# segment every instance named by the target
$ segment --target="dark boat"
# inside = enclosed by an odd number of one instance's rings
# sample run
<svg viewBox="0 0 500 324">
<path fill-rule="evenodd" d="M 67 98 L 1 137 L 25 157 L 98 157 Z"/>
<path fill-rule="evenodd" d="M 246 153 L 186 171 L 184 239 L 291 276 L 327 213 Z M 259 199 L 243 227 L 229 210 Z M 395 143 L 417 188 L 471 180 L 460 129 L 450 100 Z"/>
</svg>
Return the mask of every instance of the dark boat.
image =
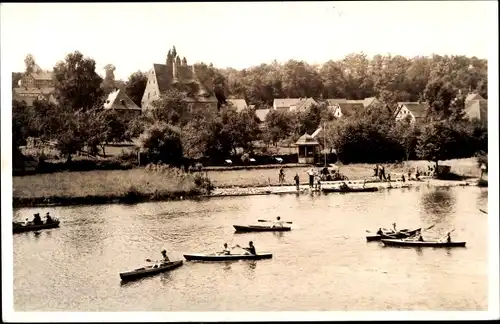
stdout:
<svg viewBox="0 0 500 324">
<path fill-rule="evenodd" d="M 422 228 L 417 228 L 419 229 L 410 230 L 412 231 L 406 229 L 396 232 L 398 233 L 392 232 L 385 232 L 381 235 L 376 235 L 366 236 L 366 238 L 368 242 L 375 241 L 379 241 L 383 239 L 400 239 L 409 237 L 414 235 L 418 233 L 421 229 Z"/>
<path fill-rule="evenodd" d="M 24 225 L 24 223 L 20 222 L 13 222 L 13 233 L 19 233 L 31 231 L 36 231 L 44 229 L 48 229 L 55 228 L 59 227 L 60 222 L 59 220 L 55 220 L 52 222 L 47 224 L 43 223 L 45 224 L 36 225 L 32 223 L 27 224 L 29 225 Z"/>
<path fill-rule="evenodd" d="M 124 281 L 128 281 L 133 280 L 160 273 L 180 267 L 184 263 L 181 259 L 180 261 L 175 261 L 157 266 L 156 268 L 153 266 L 149 266 L 137 269 L 127 272 L 120 273 L 120 278 Z"/>
<path fill-rule="evenodd" d="M 278 227 L 280 226 L 274 227 L 270 226 L 250 225 L 246 226 L 240 225 L 233 225 L 233 226 L 237 232 L 265 232 L 272 231 L 270 232 L 281 231 L 290 231 L 292 227 Z"/>
<path fill-rule="evenodd" d="M 447 242 L 427 241 L 405 240 L 399 239 L 401 240 L 395 239 L 382 239 L 381 241 L 388 246 L 393 246 L 416 247 L 431 247 L 438 248 L 443 247 L 441 248 L 456 247 L 465 247 L 466 242 Z"/>
<path fill-rule="evenodd" d="M 378 188 L 374 187 L 369 187 L 371 188 L 322 188 L 322 191 L 326 193 L 340 193 L 359 192 L 374 192 L 378 191 Z"/>
<path fill-rule="evenodd" d="M 257 255 L 237 254 L 224 255 L 222 254 L 185 254 L 184 257 L 189 261 L 222 261 L 245 260 L 255 260 L 268 259 L 272 258 L 272 253 L 262 253 Z"/>
</svg>

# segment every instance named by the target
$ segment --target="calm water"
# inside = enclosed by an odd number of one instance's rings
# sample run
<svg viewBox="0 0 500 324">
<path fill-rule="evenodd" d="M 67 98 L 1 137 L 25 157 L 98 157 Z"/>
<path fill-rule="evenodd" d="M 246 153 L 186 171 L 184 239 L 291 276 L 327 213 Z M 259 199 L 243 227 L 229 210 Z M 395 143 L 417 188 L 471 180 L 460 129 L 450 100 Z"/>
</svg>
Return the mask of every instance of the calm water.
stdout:
<svg viewBox="0 0 500 324">
<path fill-rule="evenodd" d="M 126 205 L 111 205 L 41 209 L 20 209 L 15 211 L 15 218 L 21 220 L 37 212 L 49 211 L 63 220 L 61 228 L 45 231 L 38 235 L 32 233 L 14 234 L 14 306 L 16 311 L 265 311 L 346 310 L 488 310 L 487 216 L 477 209 L 487 209 L 487 190 L 474 187 L 438 189 L 424 187 L 373 193 L 310 195 L 258 196 Z M 220 250 L 224 242 L 242 245 L 253 239 L 258 251 L 271 251 L 274 257 L 270 260 L 217 263 L 187 262 L 176 270 L 122 285 L 118 273 L 146 265 L 145 258 L 159 259 L 161 249 L 166 248 L 171 259 L 182 259 L 183 253 L 212 252 Z M 379 226 L 390 227 L 393 221 L 401 228 L 437 225 L 423 237 L 439 236 L 454 228 L 453 239 L 467 241 L 467 248 L 447 249 L 416 249 L 385 247 L 379 242 L 366 243 L 366 230 L 376 230 Z M 231 224 L 252 224 L 258 219 L 276 217 L 295 222 L 292 232 L 271 233 L 235 234 Z"/>
</svg>

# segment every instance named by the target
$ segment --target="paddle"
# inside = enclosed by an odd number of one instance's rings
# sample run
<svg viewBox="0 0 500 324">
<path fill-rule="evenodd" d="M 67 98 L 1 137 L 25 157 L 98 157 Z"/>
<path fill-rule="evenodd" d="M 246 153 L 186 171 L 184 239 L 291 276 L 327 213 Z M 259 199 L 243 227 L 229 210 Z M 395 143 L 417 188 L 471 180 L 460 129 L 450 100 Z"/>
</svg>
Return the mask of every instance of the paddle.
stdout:
<svg viewBox="0 0 500 324">
<path fill-rule="evenodd" d="M 260 219 L 259 218 L 258 222 L 275 222 L 273 221 Z M 288 222 L 284 222 L 282 223 L 292 224 L 294 223 L 289 221 Z"/>
<path fill-rule="evenodd" d="M 480 211 L 486 214 L 489 214 L 487 212 L 482 209 L 479 209 Z"/>
</svg>

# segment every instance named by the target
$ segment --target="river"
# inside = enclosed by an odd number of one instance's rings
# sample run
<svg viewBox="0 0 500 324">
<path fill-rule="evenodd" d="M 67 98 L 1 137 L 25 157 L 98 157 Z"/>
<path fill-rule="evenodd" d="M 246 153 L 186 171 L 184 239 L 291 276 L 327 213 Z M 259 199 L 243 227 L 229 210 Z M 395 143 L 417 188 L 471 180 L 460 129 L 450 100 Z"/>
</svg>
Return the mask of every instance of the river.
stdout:
<svg viewBox="0 0 500 324">
<path fill-rule="evenodd" d="M 488 191 L 477 187 L 429 188 L 425 187 L 400 189 L 375 193 L 281 195 L 214 198 L 197 201 L 191 200 L 131 205 L 104 205 L 16 209 L 13 214 L 16 220 L 31 219 L 34 212 L 50 213 L 62 220 L 61 228 L 32 233 L 15 234 L 13 242 L 14 258 L 14 311 L 328 311 L 427 310 L 488 310 L 487 215 L 480 212 L 478 208 L 487 209 Z M 183 254 L 220 251 L 224 243 L 246 245 L 251 239 L 255 244 L 257 251 L 271 251 L 274 257 L 270 260 L 217 263 L 184 262 L 183 266 L 170 272 L 124 284 L 120 282 L 119 273 L 144 266 L 146 258 L 159 259 L 161 249 L 167 249 L 170 259 L 183 259 Z M 453 228 L 452 239 L 468 242 L 466 248 L 444 249 L 421 249 L 385 247 L 379 242 L 366 243 L 367 230 L 374 231 L 380 227 L 390 227 L 394 221 L 399 228 L 425 227 L 436 224 L 423 238 L 439 237 Z M 271 233 L 235 234 L 231 224 L 253 224 L 258 219 L 271 219 L 277 216 L 294 223 L 291 233 Z"/>
</svg>

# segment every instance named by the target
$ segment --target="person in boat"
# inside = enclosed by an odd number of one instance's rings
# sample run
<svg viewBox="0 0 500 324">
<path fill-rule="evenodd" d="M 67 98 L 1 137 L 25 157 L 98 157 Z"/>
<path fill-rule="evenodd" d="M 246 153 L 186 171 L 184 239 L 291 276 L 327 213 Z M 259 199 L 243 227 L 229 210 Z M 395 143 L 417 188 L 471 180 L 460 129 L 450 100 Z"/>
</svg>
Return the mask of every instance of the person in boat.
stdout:
<svg viewBox="0 0 500 324">
<path fill-rule="evenodd" d="M 44 223 L 43 222 L 41 218 L 39 213 L 37 213 L 35 214 L 34 215 L 33 223 L 36 225 L 40 225 Z"/>
<path fill-rule="evenodd" d="M 376 233 L 378 235 L 383 235 L 383 232 L 381 228 L 380 227 Z"/>
<path fill-rule="evenodd" d="M 26 218 L 24 224 L 24 226 L 28 226 L 29 224 L 29 220 L 30 219 Z"/>
<path fill-rule="evenodd" d="M 418 241 L 423 242 L 424 242 L 423 236 L 422 236 L 420 232 L 418 235 Z"/>
<path fill-rule="evenodd" d="M 278 216 L 276 222 L 274 222 L 272 226 L 273 228 L 276 227 L 283 227 L 283 220 L 282 222 L 280 216 Z"/>
<path fill-rule="evenodd" d="M 224 243 L 224 248 L 222 252 L 218 252 L 221 254 L 226 255 L 230 255 L 231 253 L 227 243 Z"/>
<path fill-rule="evenodd" d="M 161 253 L 163 257 L 162 261 L 160 261 L 164 264 L 165 263 L 169 263 L 170 261 L 167 255 L 167 251 L 166 250 L 162 250 L 164 251 L 161 251 Z"/>
<path fill-rule="evenodd" d="M 451 233 L 449 231 L 447 234 L 447 243 L 451 243 L 451 235 L 450 237 Z"/>
<path fill-rule="evenodd" d="M 297 172 L 294 178 L 297 191 L 298 189 L 299 191 L 300 180 L 298 174 Z"/>
<path fill-rule="evenodd" d="M 256 250 L 254 246 L 252 241 L 249 242 L 249 247 L 243 247 L 241 248 L 247 251 L 246 255 L 247 254 L 256 255 Z"/>
<path fill-rule="evenodd" d="M 49 213 L 50 212 L 47 212 L 45 217 L 46 221 L 45 220 L 46 224 L 49 224 L 53 222 L 53 220 Z"/>
<path fill-rule="evenodd" d="M 344 181 L 340 186 L 341 189 L 345 190 L 349 189 L 349 187 Z"/>
<path fill-rule="evenodd" d="M 393 230 L 396 234 L 398 232 L 396 228 L 396 223 L 394 223 L 392 224 L 393 228 Z"/>
</svg>

